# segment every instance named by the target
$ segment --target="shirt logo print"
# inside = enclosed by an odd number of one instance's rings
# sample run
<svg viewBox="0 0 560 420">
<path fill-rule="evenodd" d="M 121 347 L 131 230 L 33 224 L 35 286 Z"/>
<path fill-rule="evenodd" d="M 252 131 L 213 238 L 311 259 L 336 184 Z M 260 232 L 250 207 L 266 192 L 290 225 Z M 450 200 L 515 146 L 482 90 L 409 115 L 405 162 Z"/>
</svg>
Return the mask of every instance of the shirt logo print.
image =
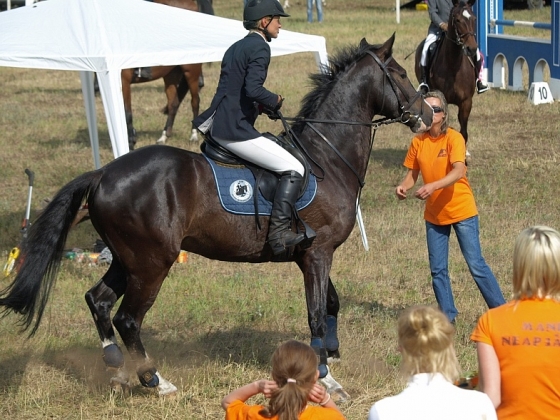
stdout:
<svg viewBox="0 0 560 420">
<path fill-rule="evenodd" d="M 437 157 L 447 157 L 447 153 L 446 149 L 440 149 L 439 153 Z"/>
</svg>

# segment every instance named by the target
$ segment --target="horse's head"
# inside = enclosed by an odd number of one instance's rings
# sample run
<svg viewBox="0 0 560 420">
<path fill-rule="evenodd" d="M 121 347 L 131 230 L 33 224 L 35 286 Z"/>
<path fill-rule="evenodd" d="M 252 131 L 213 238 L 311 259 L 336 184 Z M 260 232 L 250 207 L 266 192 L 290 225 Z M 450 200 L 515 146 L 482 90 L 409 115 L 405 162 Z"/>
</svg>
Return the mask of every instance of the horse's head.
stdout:
<svg viewBox="0 0 560 420">
<path fill-rule="evenodd" d="M 475 35 L 476 21 L 476 17 L 471 9 L 476 0 L 470 0 L 466 1 L 462 0 L 453 0 L 453 7 L 451 11 L 448 23 L 448 35 L 457 45 L 461 46 L 465 54 L 474 57 L 478 47 Z"/>
<path fill-rule="evenodd" d="M 421 93 L 416 91 L 407 75 L 406 70 L 392 57 L 392 49 L 395 38 L 395 32 L 385 43 L 380 46 L 373 46 L 368 44 L 364 37 L 361 42 L 360 47 L 366 49 L 366 53 L 373 58 L 375 66 L 379 66 L 383 74 L 383 97 L 381 107 L 377 112 L 391 118 L 399 117 L 401 122 L 410 127 L 413 132 L 422 132 L 428 130 L 432 123 L 433 113 L 431 108 L 425 101 Z M 394 98 L 394 100 L 386 100 L 386 98 Z"/>
</svg>

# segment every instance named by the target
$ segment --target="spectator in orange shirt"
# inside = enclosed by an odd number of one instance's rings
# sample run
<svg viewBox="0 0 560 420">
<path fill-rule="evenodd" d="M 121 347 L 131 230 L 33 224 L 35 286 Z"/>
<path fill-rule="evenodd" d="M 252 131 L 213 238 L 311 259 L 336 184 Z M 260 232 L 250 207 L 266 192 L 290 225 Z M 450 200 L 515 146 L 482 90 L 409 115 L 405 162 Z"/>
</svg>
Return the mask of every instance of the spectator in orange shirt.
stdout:
<svg viewBox="0 0 560 420">
<path fill-rule="evenodd" d="M 448 269 L 449 239 L 452 226 L 456 234 L 463 255 L 470 271 L 489 309 L 502 305 L 505 301 L 497 281 L 482 255 L 479 238 L 479 226 L 478 213 L 473 193 L 466 176 L 466 148 L 464 139 L 460 133 L 448 126 L 448 105 L 441 91 L 427 92 L 425 98 L 434 110 L 433 122 L 430 131 L 414 136 L 403 165 L 408 168 L 404 179 L 396 188 L 396 194 L 399 200 L 407 199 L 407 191 L 414 187 L 420 173 L 425 184 L 414 193 L 415 198 L 426 201 L 424 216 L 425 220 L 430 269 L 435 296 L 440 308 L 453 323 L 458 312 L 454 303 Z"/>
<path fill-rule="evenodd" d="M 513 300 L 502 306 L 488 311 L 481 317 L 470 339 L 476 342 L 479 365 L 479 388 L 489 396 L 497 410 L 498 419 L 560 419 L 560 232 L 545 226 L 535 226 L 522 231 L 515 242 L 513 257 Z"/>
<path fill-rule="evenodd" d="M 272 380 L 262 379 L 234 390 L 222 400 L 222 406 L 226 412 L 226 420 L 262 420 L 266 419 L 283 420 L 293 419 L 306 420 L 345 420 L 343 416 L 330 396 L 322 386 L 317 383 L 319 372 L 317 368 L 317 357 L 314 351 L 309 345 L 293 340 L 284 343 L 277 348 L 272 357 Z M 260 393 L 270 400 L 267 406 L 245 404 L 246 400 Z M 309 401 L 319 405 L 308 405 Z"/>
</svg>

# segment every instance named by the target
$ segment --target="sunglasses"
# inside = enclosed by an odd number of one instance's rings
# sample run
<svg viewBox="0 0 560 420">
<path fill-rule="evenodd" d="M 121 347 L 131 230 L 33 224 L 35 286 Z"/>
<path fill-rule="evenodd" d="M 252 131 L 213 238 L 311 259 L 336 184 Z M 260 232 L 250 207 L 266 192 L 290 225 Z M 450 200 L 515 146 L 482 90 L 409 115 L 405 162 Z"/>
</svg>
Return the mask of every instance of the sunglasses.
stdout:
<svg viewBox="0 0 560 420">
<path fill-rule="evenodd" d="M 435 106 L 433 107 L 432 108 L 434 113 L 439 113 L 443 112 L 443 109 L 440 107 Z"/>
</svg>

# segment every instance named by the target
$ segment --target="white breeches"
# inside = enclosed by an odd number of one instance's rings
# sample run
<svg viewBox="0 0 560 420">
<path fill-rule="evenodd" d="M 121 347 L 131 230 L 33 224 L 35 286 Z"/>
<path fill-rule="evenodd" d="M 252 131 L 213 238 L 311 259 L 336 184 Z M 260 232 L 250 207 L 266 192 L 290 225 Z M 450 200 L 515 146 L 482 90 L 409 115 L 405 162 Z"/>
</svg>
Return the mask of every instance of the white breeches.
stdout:
<svg viewBox="0 0 560 420">
<path fill-rule="evenodd" d="M 279 174 L 290 171 L 295 171 L 304 177 L 304 167 L 293 155 L 273 141 L 262 136 L 254 139 L 241 141 L 232 141 L 220 139 L 215 139 L 219 144 L 241 158 L 256 164 L 264 168 Z"/>
<path fill-rule="evenodd" d="M 437 35 L 438 34 L 429 32 L 425 40 L 422 52 L 420 63 L 421 66 L 425 66 L 427 65 L 426 61 L 427 55 L 428 50 L 431 44 L 437 40 Z"/>
</svg>

